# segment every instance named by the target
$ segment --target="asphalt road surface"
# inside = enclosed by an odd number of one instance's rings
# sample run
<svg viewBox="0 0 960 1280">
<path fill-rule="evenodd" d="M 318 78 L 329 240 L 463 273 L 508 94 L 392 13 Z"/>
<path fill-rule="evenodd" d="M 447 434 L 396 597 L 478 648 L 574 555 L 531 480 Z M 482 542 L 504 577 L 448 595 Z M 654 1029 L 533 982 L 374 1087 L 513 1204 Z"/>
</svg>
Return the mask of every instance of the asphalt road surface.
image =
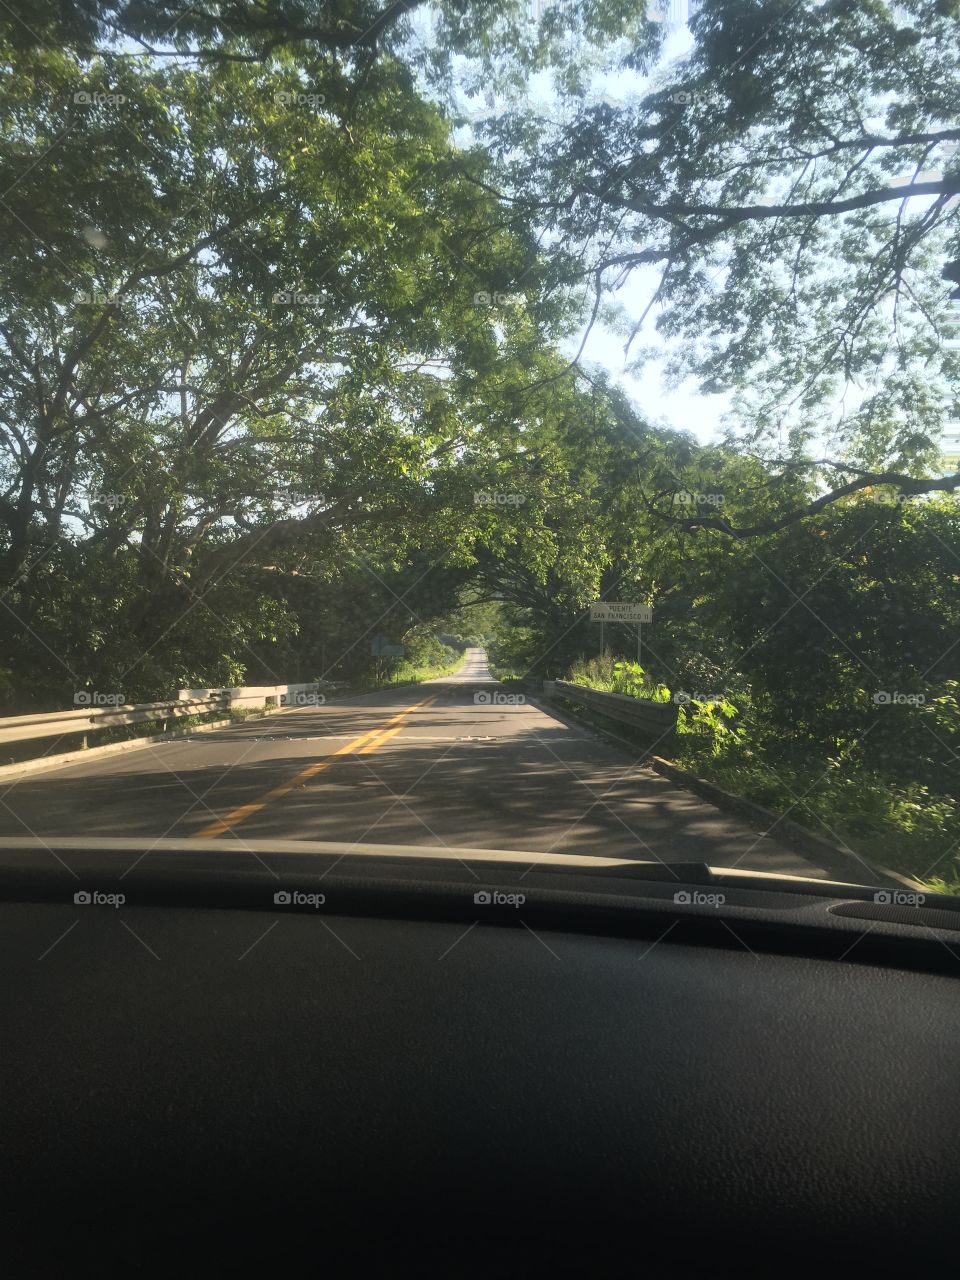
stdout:
<svg viewBox="0 0 960 1280">
<path fill-rule="evenodd" d="M 318 707 L 285 709 L 262 719 L 53 770 L 0 787 L 0 835 L 148 837 L 203 837 L 215 841 L 290 839 L 485 848 L 686 861 L 802 875 L 826 875 L 816 863 L 636 762 L 636 757 L 539 705 L 497 702 L 505 691 L 490 678 L 483 650 L 470 650 L 463 669 L 453 677 L 332 701 Z"/>
</svg>

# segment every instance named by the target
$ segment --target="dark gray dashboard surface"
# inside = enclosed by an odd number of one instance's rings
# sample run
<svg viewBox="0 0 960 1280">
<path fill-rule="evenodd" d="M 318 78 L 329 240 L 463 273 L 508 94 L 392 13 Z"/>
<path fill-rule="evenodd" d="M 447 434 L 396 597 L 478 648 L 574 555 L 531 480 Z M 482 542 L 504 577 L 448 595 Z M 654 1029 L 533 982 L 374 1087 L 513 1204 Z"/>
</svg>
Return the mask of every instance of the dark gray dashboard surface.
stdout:
<svg viewBox="0 0 960 1280">
<path fill-rule="evenodd" d="M 286 1246 L 316 1247 L 336 1271 L 429 1272 L 501 1274 L 595 1266 L 633 1232 L 688 1251 L 709 1241 L 717 1275 L 744 1245 L 758 1258 L 772 1242 L 822 1247 L 939 1246 L 960 1202 L 960 987 L 949 977 L 862 964 L 674 943 L 666 924 L 660 941 L 454 921 L 144 907 L 79 912 L 67 905 L 2 903 L 0 909 L 3 1130 L 0 1155 L 7 1233 L 23 1271 L 47 1248 L 85 1249 L 137 1271 L 169 1249 L 185 1258 L 219 1240 L 208 1274 Z M 38 1219 L 80 1234 L 36 1233 Z"/>
</svg>

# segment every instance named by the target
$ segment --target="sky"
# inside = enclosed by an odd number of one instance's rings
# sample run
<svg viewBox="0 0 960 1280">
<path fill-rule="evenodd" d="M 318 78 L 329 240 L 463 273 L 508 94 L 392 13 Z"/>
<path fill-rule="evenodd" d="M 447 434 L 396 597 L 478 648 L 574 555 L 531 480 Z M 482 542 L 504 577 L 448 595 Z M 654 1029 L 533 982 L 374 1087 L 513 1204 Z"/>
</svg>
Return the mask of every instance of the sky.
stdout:
<svg viewBox="0 0 960 1280">
<path fill-rule="evenodd" d="M 703 394 L 693 378 L 675 386 L 668 385 L 664 370 L 668 343 L 656 332 L 657 309 L 653 307 L 633 339 L 631 356 L 635 358 L 639 349 L 654 353 L 641 368 L 627 368 L 623 336 L 604 327 L 599 319 L 587 335 L 581 359 L 586 368 L 600 366 L 630 395 L 640 413 L 653 423 L 690 433 L 703 444 L 721 438 L 725 416 L 734 409 L 734 394 Z M 645 93 L 656 79 L 673 74 L 691 48 L 694 40 L 686 23 L 697 0 L 648 0 L 648 15 L 657 6 L 664 17 L 665 38 L 660 59 L 648 78 L 633 74 L 596 73 L 588 93 L 588 100 L 607 100 L 613 106 Z M 659 281 L 659 271 L 653 266 L 635 270 L 612 299 L 621 305 L 628 318 L 641 316 Z M 543 73 L 531 77 L 527 85 L 527 104 L 531 112 L 556 121 L 563 114 L 563 105 L 552 89 L 549 74 Z M 460 106 L 466 115 L 496 114 L 508 104 L 496 100 L 488 93 L 484 97 L 461 97 Z M 574 359 L 583 341 L 588 321 L 587 316 L 580 331 L 559 345 L 564 355 Z M 568 0 L 529 0 L 531 21 L 537 21 L 550 8 Z M 861 394 L 850 386 L 835 406 L 837 412 L 853 409 Z M 420 12 L 424 23 L 416 37 L 430 44 L 429 6 Z M 472 133 L 469 127 L 463 130 L 465 145 L 469 145 Z M 916 180 L 911 172 L 893 181 Z"/>
<path fill-rule="evenodd" d="M 731 406 L 731 395 L 704 395 L 692 379 L 676 387 L 667 386 L 662 361 L 653 357 L 640 369 L 627 370 L 623 337 L 607 329 L 598 321 L 589 332 L 581 359 L 586 367 L 599 365 L 627 391 L 644 417 L 654 423 L 690 432 L 704 444 L 719 438 L 722 416 Z M 685 56 L 693 41 L 684 21 L 690 0 L 660 0 L 666 21 L 666 38 L 657 74 Z M 625 285 L 617 291 L 616 299 L 630 315 L 639 317 L 660 280 L 656 267 L 635 270 Z M 650 81 L 636 75 L 597 75 L 590 97 L 606 94 L 617 101 L 644 93 Z M 527 89 L 531 110 L 556 120 L 559 106 L 546 73 L 531 78 Z M 666 350 L 666 343 L 656 331 L 657 310 L 653 308 L 633 341 L 631 354 L 634 359 L 639 348 Z M 560 345 L 563 354 L 573 359 L 580 347 L 587 325 L 585 318 L 583 329 Z M 552 0 L 529 0 L 534 21 L 548 8 Z M 489 97 L 485 103 L 479 99 L 465 104 L 484 113 L 499 106 Z M 429 41 L 428 27 L 421 33 Z"/>
<path fill-rule="evenodd" d="M 641 370 L 625 371 L 624 339 L 598 324 L 590 331 L 582 359 L 602 365 L 626 389 L 644 415 L 653 422 L 693 433 L 703 444 L 719 437 L 722 415 L 731 407 L 731 395 L 703 395 L 693 379 L 677 387 L 668 386 L 664 377 L 662 360 L 651 359 Z M 689 8 L 687 0 L 660 0 L 660 7 L 669 19 L 660 70 L 685 56 L 692 44 L 692 36 L 683 21 Z M 640 316 L 659 280 L 659 271 L 652 267 L 635 271 L 617 295 L 617 299 L 631 315 Z M 640 346 L 666 350 L 666 343 L 655 330 L 657 311 L 653 309 L 633 341 L 633 355 Z M 644 93 L 646 82 L 637 75 L 628 85 L 623 77 L 601 80 L 598 87 L 616 97 Z M 580 345 L 582 335 L 565 344 L 571 357 Z"/>
<path fill-rule="evenodd" d="M 690 380 L 678 387 L 668 387 L 664 378 L 662 361 L 649 360 L 640 371 L 624 372 L 623 336 L 615 335 L 598 324 L 589 334 L 582 360 L 602 365 L 626 389 L 646 418 L 655 423 L 690 432 L 703 444 L 719 438 L 722 416 L 731 406 L 731 395 L 707 395 L 700 392 L 695 381 Z M 647 293 L 638 280 L 624 287 L 622 293 L 630 310 L 635 312 L 641 309 L 637 302 L 646 300 Z M 637 339 L 650 346 L 666 349 L 666 343 L 656 333 L 653 314 L 647 320 Z M 564 344 L 572 358 L 580 344 L 579 338 Z"/>
</svg>

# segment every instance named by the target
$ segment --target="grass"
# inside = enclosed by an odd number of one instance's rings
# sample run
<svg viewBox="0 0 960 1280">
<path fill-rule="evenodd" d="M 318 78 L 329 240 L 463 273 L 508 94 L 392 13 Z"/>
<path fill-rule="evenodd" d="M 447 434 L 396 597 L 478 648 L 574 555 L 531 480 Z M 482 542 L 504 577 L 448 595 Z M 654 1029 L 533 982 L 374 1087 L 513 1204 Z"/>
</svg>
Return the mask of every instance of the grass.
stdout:
<svg viewBox="0 0 960 1280">
<path fill-rule="evenodd" d="M 920 785 L 900 783 L 862 769 L 847 773 L 816 760 L 802 764 L 776 759 L 723 757 L 712 759 L 696 750 L 677 751 L 677 763 L 729 791 L 778 812 L 833 843 L 844 843 L 866 859 L 925 882 L 933 892 L 960 892 L 957 863 L 947 864 L 947 877 L 932 878 L 932 871 L 943 864 L 944 852 L 960 842 L 960 813 L 953 797 L 931 794 Z"/>
<path fill-rule="evenodd" d="M 569 681 L 603 692 L 615 693 L 655 702 L 670 702 L 670 690 L 664 685 L 651 680 L 643 668 L 636 662 L 615 659 L 608 653 L 600 657 L 577 661 L 571 668 Z"/>
<path fill-rule="evenodd" d="M 445 664 L 433 665 L 428 664 L 417 666 L 404 660 L 384 679 L 378 681 L 374 675 L 365 675 L 349 682 L 348 686 L 343 692 L 352 694 L 378 691 L 386 688 L 419 683 L 449 675 L 454 674 L 463 667 L 466 655 L 458 654 Z"/>
</svg>

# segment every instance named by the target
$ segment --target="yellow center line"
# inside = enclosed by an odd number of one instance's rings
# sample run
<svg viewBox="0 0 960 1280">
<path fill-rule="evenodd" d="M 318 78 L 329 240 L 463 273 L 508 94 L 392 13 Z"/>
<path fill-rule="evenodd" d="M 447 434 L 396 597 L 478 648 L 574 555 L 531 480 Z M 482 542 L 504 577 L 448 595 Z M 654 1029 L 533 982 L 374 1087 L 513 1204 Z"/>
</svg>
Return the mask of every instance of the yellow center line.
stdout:
<svg viewBox="0 0 960 1280">
<path fill-rule="evenodd" d="M 196 838 L 212 838 L 227 832 L 253 814 L 262 810 L 274 801 L 282 798 L 306 781 L 331 765 L 337 757 L 353 752 L 364 753 L 373 750 L 402 729 L 402 721 L 412 712 L 430 705 L 436 701 L 436 695 L 406 708 L 377 728 L 363 734 L 332 752 L 321 760 L 301 770 L 288 781 L 269 790 L 256 800 L 237 807 L 221 818 L 216 818 L 196 833 Z"/>
<path fill-rule="evenodd" d="M 402 731 L 404 726 L 401 724 L 393 728 L 385 730 L 381 732 L 359 750 L 358 754 L 365 754 L 375 750 L 390 738 Z"/>
</svg>

